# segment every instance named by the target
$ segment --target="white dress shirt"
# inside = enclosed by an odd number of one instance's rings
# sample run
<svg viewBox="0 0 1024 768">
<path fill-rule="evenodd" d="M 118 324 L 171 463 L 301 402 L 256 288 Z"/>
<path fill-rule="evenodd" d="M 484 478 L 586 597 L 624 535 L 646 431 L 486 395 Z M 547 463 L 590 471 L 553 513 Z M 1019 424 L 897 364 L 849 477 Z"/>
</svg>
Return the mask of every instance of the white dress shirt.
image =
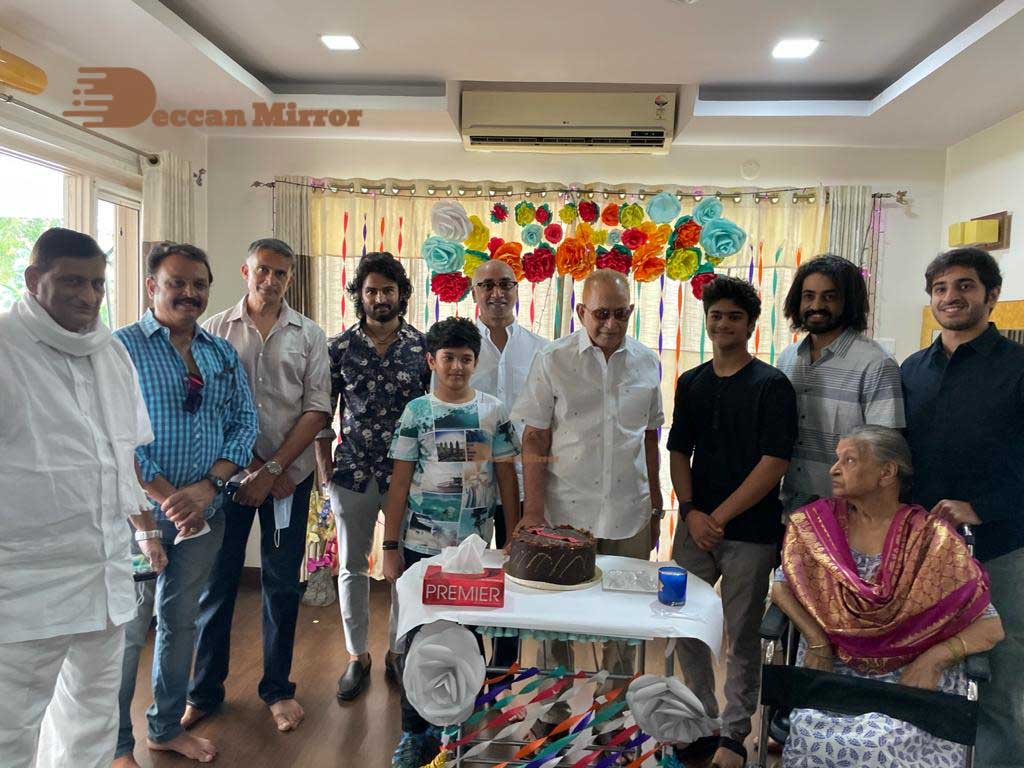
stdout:
<svg viewBox="0 0 1024 768">
<path fill-rule="evenodd" d="M 154 440 L 135 370 L 125 349 L 115 338 L 97 355 L 75 356 L 56 349 L 30 333 L 15 312 L 0 316 L 0 486 L 3 494 L 0 523 L 0 643 L 20 642 L 102 630 L 134 619 L 137 609 L 131 562 L 131 527 L 126 517 L 137 513 L 143 497 L 134 472 L 134 448 Z M 113 369 L 100 377 L 94 358 L 100 356 Z M 106 393 L 99 380 L 109 381 Z"/>
<path fill-rule="evenodd" d="M 247 312 L 246 296 L 237 305 L 208 319 L 202 326 L 206 331 L 229 341 L 235 349 L 246 372 L 259 418 L 259 433 L 252 452 L 264 461 L 270 460 L 304 412 L 331 413 L 330 361 L 325 333 L 317 324 L 283 302 L 280 314 L 265 340 Z M 298 485 L 312 473 L 315 465 L 315 450 L 312 442 L 290 465 L 287 472 L 292 482 Z M 234 477 L 240 481 L 246 474 L 243 470 Z"/>
<path fill-rule="evenodd" d="M 552 430 L 551 457 L 546 485 L 545 516 L 552 525 L 568 524 L 591 531 L 598 538 L 618 540 L 632 537 L 651 521 L 651 504 L 644 444 L 645 431 L 659 428 L 664 422 L 657 354 L 629 336 L 606 362 L 603 352 L 591 342 L 585 328 L 552 343 L 536 354 L 523 391 L 516 401 L 512 416 L 532 427 Z"/>
<path fill-rule="evenodd" d="M 479 319 L 476 324 L 482 336 L 481 349 L 474 374 L 469 383 L 474 389 L 496 397 L 505 405 L 507 411 L 511 413 L 518 394 L 523 390 L 534 356 L 550 342 L 515 322 L 506 327 L 508 337 L 503 349 L 499 350 L 491 339 L 490 329 Z M 518 457 L 515 461 L 521 500 L 523 496 L 522 462 Z M 524 425 L 523 420 L 513 420 L 519 439 L 523 437 Z"/>
</svg>

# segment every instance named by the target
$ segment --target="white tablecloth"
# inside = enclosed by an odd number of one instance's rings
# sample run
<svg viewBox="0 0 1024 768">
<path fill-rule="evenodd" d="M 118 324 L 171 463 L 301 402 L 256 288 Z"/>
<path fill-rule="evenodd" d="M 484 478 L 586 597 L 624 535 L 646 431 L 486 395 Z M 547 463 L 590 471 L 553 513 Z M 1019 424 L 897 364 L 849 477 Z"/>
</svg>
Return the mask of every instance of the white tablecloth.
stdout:
<svg viewBox="0 0 1024 768">
<path fill-rule="evenodd" d="M 717 658 L 722 637 L 723 617 L 721 600 L 712 587 L 692 574 L 688 574 L 686 606 L 671 609 L 658 603 L 656 595 L 603 590 L 600 584 L 581 590 L 556 592 L 527 588 L 506 580 L 505 605 L 501 608 L 488 608 L 423 605 L 421 600 L 423 575 L 427 566 L 439 561 L 439 557 L 422 560 L 406 570 L 397 583 L 399 606 L 398 637 L 402 636 L 418 626 L 440 620 L 448 620 L 462 624 L 575 633 L 634 639 L 673 638 L 687 637 L 702 640 Z M 649 569 L 656 574 L 660 563 L 616 556 L 598 555 L 596 564 L 604 572 L 617 569 Z M 485 566 L 496 567 L 502 558 L 499 551 L 490 550 L 485 553 Z"/>
</svg>

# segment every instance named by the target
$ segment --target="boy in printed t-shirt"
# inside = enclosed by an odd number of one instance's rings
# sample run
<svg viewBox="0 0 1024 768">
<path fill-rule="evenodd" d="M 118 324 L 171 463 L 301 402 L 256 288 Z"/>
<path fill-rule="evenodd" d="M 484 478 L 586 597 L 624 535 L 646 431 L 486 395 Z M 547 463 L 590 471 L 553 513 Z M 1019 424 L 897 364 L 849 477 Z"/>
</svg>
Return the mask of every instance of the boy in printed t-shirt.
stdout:
<svg viewBox="0 0 1024 768">
<path fill-rule="evenodd" d="M 444 547 L 457 545 L 474 533 L 489 542 L 492 537 L 494 511 L 500 499 L 507 531 L 513 531 L 518 523 L 519 495 L 514 460 L 519 453 L 519 443 L 505 406 L 497 398 L 469 387 L 482 343 L 478 328 L 468 319 L 452 318 L 435 324 L 426 335 L 427 362 L 434 374 L 434 392 L 408 402 L 393 438 L 389 454 L 394 463 L 389 495 L 385 507 L 384 574 L 393 583 L 407 567 L 424 558 L 439 554 Z M 402 736 L 392 760 L 392 768 L 416 768 L 436 756 L 440 734 L 417 714 L 402 693 Z"/>
</svg>

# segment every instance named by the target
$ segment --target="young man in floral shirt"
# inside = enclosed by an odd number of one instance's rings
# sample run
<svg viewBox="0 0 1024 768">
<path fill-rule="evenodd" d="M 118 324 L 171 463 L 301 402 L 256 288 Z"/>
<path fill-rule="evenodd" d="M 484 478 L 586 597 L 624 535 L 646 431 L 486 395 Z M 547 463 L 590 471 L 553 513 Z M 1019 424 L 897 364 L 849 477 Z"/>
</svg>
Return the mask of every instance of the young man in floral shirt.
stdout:
<svg viewBox="0 0 1024 768">
<path fill-rule="evenodd" d="M 335 409 L 340 413 L 341 437 L 331 456 L 335 432 L 329 428 L 317 436 L 317 458 L 335 516 L 339 547 L 339 600 L 350 661 L 338 684 L 338 697 L 346 701 L 355 699 L 367 685 L 371 662 L 367 643 L 369 620 L 369 560 L 378 513 L 386 502 L 392 468 L 388 453 L 394 431 L 407 403 L 429 391 L 430 377 L 423 334 L 403 320 L 413 288 L 402 265 L 388 252 L 364 255 L 347 289 L 361 322 L 330 340 L 332 420 Z M 393 609 L 389 629 L 390 649 L 386 663 L 387 676 L 396 681 L 395 654 L 395 618 Z"/>
</svg>

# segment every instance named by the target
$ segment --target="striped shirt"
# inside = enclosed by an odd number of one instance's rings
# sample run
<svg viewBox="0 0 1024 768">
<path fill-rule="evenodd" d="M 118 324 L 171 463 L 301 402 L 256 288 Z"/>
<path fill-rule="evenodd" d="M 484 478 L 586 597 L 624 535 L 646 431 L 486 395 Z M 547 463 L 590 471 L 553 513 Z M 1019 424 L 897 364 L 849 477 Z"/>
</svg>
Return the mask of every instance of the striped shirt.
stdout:
<svg viewBox="0 0 1024 768">
<path fill-rule="evenodd" d="M 842 435 L 858 425 L 871 424 L 897 428 L 905 427 L 904 412 L 899 365 L 874 341 L 852 329 L 847 329 L 822 351 L 817 361 L 811 362 L 811 336 L 786 348 L 779 357 L 778 366 L 789 378 L 796 392 L 799 420 L 797 443 L 783 485 L 782 500 L 787 512 L 806 504 L 814 497 L 831 498 L 832 488 L 829 470 L 836 460 L 836 447 Z"/>
<path fill-rule="evenodd" d="M 158 322 L 150 310 L 136 323 L 114 332 L 127 349 L 138 372 L 140 384 L 155 436 L 154 442 L 135 450 L 143 482 L 148 483 L 160 475 L 177 489 L 202 480 L 216 461 L 223 459 L 245 467 L 252 459 L 251 449 L 258 435 L 258 421 L 246 375 L 230 342 L 214 336 L 197 326 L 191 350 L 203 379 L 202 401 L 196 413 L 190 414 L 183 409 L 188 371 L 183 359 L 171 344 L 169 329 Z M 154 513 L 162 519 L 158 504 L 154 503 Z"/>
</svg>

